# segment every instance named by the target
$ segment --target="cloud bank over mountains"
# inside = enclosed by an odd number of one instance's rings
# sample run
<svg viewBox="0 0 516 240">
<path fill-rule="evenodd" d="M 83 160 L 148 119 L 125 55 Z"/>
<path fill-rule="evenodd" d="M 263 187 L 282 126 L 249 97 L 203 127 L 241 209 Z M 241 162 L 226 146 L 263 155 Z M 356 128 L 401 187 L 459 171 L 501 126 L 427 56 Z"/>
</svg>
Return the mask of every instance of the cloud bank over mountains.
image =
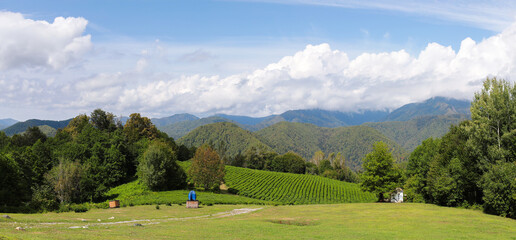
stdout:
<svg viewBox="0 0 516 240">
<path fill-rule="evenodd" d="M 130 88 L 126 88 L 118 100 L 119 105 L 125 108 L 135 107 L 141 110 L 151 112 L 161 110 L 176 112 L 221 112 L 236 114 L 264 115 L 278 113 L 291 109 L 320 108 L 324 109 L 350 111 L 361 109 L 377 109 L 394 108 L 410 102 L 419 101 L 435 96 L 444 96 L 471 99 L 474 92 L 479 91 L 483 80 L 490 75 L 512 80 L 516 73 L 516 24 L 514 24 L 501 33 L 477 43 L 469 38 L 464 39 L 457 51 L 437 43 L 430 43 L 416 56 L 412 56 L 404 50 L 376 53 L 364 53 L 351 60 L 346 53 L 333 49 L 327 44 L 311 45 L 291 56 L 287 56 L 278 61 L 254 72 L 234 75 L 227 77 L 194 75 L 171 79 L 153 81 Z"/>
<path fill-rule="evenodd" d="M 253 71 L 227 76 L 194 74 L 179 76 L 171 71 L 151 71 L 153 62 L 139 56 L 126 61 L 134 61 L 133 68 L 122 69 L 115 67 L 110 71 L 95 69 L 96 64 L 108 66 L 111 59 L 90 58 L 96 50 L 90 35 L 83 35 L 88 21 L 82 18 L 56 18 L 53 23 L 31 20 L 18 13 L 0 12 L 0 105 L 0 111 L 7 113 L 25 109 L 48 109 L 71 114 L 87 113 L 99 107 L 115 113 L 127 115 L 133 112 L 140 112 L 152 116 L 166 116 L 176 113 L 187 112 L 200 115 L 218 113 L 260 116 L 281 113 L 288 110 L 318 108 L 330 110 L 353 111 L 364 109 L 392 109 L 411 102 L 420 101 L 436 96 L 472 99 L 473 93 L 480 90 L 482 82 L 488 75 L 514 80 L 516 72 L 516 24 L 511 25 L 500 33 L 478 42 L 468 38 L 464 39 L 457 50 L 431 42 L 418 55 L 412 55 L 403 49 L 391 52 L 363 53 L 352 59 L 346 53 L 333 48 L 327 43 L 311 44 L 292 55 Z M 106 61 L 90 64 L 81 62 Z M 80 65 L 72 68 L 71 63 Z"/>
</svg>

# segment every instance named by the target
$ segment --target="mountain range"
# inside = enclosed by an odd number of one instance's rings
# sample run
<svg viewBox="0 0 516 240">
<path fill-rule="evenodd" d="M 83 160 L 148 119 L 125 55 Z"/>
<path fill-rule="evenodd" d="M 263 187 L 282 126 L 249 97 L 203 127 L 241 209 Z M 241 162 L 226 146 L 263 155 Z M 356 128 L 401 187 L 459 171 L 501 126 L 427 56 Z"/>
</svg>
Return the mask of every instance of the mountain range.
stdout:
<svg viewBox="0 0 516 240">
<path fill-rule="evenodd" d="M 10 126 L 18 122 L 19 121 L 9 118 L 5 119 L 0 119 L 0 130 L 1 130 Z"/>
<path fill-rule="evenodd" d="M 39 127 L 44 126 L 48 126 L 44 128 L 46 132 L 47 132 L 55 134 L 55 131 L 51 130 L 54 129 L 54 130 L 66 127 L 72 119 L 64 120 L 62 121 L 44 120 L 35 119 L 31 119 L 23 122 L 17 122 L 14 124 L 2 130 L 8 136 L 10 136 L 24 132 L 30 127 L 38 126 Z"/>
<path fill-rule="evenodd" d="M 166 125 L 164 125 L 160 119 L 151 119 L 159 129 L 175 139 L 180 138 L 196 128 L 205 125 L 218 122 L 231 122 L 236 124 L 242 128 L 251 131 L 257 131 L 280 122 L 288 122 L 309 123 L 321 127 L 335 128 L 336 127 L 361 125 L 367 123 L 411 121 L 420 117 L 419 124 L 428 124 L 430 120 L 435 126 L 437 119 L 428 117 L 442 116 L 446 126 L 449 123 L 456 123 L 455 119 L 461 120 L 469 118 L 469 111 L 470 103 L 469 101 L 440 97 L 434 97 L 423 102 L 407 104 L 391 112 L 385 111 L 370 111 L 348 112 L 330 111 L 318 109 L 304 110 L 293 110 L 285 112 L 279 115 L 274 115 L 256 118 L 244 116 L 239 116 L 220 114 L 204 118 L 198 118 L 192 115 L 188 115 L 189 120 L 179 121 Z M 185 118 L 183 113 L 181 118 Z M 448 126 L 444 129 L 447 130 Z"/>
<path fill-rule="evenodd" d="M 222 140 L 228 145 L 228 154 L 233 155 L 243 151 L 252 146 L 262 145 L 279 153 L 294 151 L 308 159 L 312 157 L 313 153 L 320 150 L 326 153 L 335 152 L 343 152 L 352 167 L 360 166 L 359 160 L 368 152 L 374 141 L 385 141 L 396 154 L 397 158 L 402 158 L 416 147 L 425 139 L 429 137 L 440 137 L 448 131 L 450 125 L 469 118 L 470 101 L 439 97 L 435 97 L 422 102 L 407 104 L 391 112 L 387 111 L 368 111 L 348 112 L 330 111 L 318 109 L 302 110 L 291 110 L 278 115 L 272 115 L 264 117 L 254 117 L 218 114 L 209 117 L 201 118 L 187 113 L 179 114 L 163 118 L 152 118 L 151 120 L 159 129 L 175 139 L 180 143 L 191 146 L 197 146 L 209 142 L 215 143 Z M 55 121 L 31 119 L 24 122 L 18 122 L 12 119 L 0 120 L 0 124 L 11 125 L 3 130 L 9 136 L 23 132 L 29 127 L 38 126 L 50 135 L 55 134 L 55 130 L 67 126 L 71 119 L 62 121 Z M 128 117 L 121 117 L 122 122 L 126 121 Z"/>
</svg>

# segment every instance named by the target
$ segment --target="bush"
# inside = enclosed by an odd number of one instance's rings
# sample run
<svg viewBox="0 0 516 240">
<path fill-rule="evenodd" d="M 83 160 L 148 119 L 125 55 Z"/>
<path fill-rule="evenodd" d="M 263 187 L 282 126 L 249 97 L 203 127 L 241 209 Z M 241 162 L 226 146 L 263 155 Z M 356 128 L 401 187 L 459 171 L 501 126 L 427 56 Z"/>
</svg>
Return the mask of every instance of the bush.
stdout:
<svg viewBox="0 0 516 240">
<path fill-rule="evenodd" d="M 30 203 L 30 205 L 33 209 L 37 210 L 46 211 L 53 211 L 59 209 L 59 203 L 57 200 L 56 196 L 52 187 L 47 185 L 42 185 L 34 188 L 33 189 L 32 199 Z"/>
<path fill-rule="evenodd" d="M 481 184 L 483 189 L 484 211 L 488 213 L 515 218 L 516 218 L 516 164 L 511 162 L 499 162 L 493 165 L 492 165 L 488 172 L 484 174 L 481 180 Z"/>
<path fill-rule="evenodd" d="M 277 156 L 272 160 L 271 165 L 271 169 L 272 171 L 281 172 L 286 172 L 302 174 L 306 172 L 305 171 L 306 167 L 305 162 L 302 157 L 292 152 L 289 152 L 282 155 L 278 156 Z"/>
<path fill-rule="evenodd" d="M 181 189 L 186 187 L 186 174 L 176 162 L 175 154 L 167 144 L 157 140 L 151 143 L 141 157 L 138 169 L 138 175 L 142 183 L 146 186 L 155 191 Z"/>
<path fill-rule="evenodd" d="M 72 206 L 71 208 L 74 212 L 78 213 L 87 212 L 89 210 L 86 206 L 80 205 L 74 205 L 76 206 Z"/>
</svg>

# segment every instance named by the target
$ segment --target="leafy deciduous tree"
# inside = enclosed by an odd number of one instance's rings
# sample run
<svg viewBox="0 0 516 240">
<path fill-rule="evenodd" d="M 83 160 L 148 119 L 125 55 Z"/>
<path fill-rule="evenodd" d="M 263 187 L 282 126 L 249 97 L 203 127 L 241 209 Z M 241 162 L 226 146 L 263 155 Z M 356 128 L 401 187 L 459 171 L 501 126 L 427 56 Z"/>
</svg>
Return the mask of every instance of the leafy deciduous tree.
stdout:
<svg viewBox="0 0 516 240">
<path fill-rule="evenodd" d="M 192 160 L 192 164 L 189 170 L 192 182 L 196 185 L 202 187 L 207 190 L 217 188 L 223 182 L 224 174 L 224 164 L 221 160 L 217 152 L 207 145 L 204 145 L 198 148 L 193 159 Z"/>
<path fill-rule="evenodd" d="M 382 201 L 384 198 L 384 194 L 392 191 L 396 188 L 401 176 L 399 171 L 394 164 L 394 159 L 386 144 L 382 142 L 378 142 L 374 144 L 373 151 L 366 155 L 363 165 L 365 171 L 362 175 L 362 181 L 361 186 L 363 190 L 375 193 L 378 197 L 378 201 Z"/>
<path fill-rule="evenodd" d="M 59 164 L 53 168 L 47 173 L 46 178 L 55 191 L 57 197 L 61 203 L 70 203 L 74 201 L 77 201 L 80 194 L 80 182 L 83 172 L 82 166 L 77 161 L 73 162 L 68 160 L 61 160 Z"/>
<path fill-rule="evenodd" d="M 151 142 L 147 149 L 143 154 L 138 165 L 138 175 L 143 184 L 153 190 L 167 190 L 180 189 L 186 187 L 186 175 L 182 168 L 177 163 L 175 154 L 167 144 L 157 140 Z"/>
<path fill-rule="evenodd" d="M 124 131 L 127 137 L 130 142 L 135 142 L 139 140 L 139 139 L 143 137 L 147 138 L 151 140 L 157 138 L 159 134 L 157 129 L 150 119 L 146 117 L 141 117 L 139 113 L 131 114 L 129 119 L 124 126 Z"/>
</svg>

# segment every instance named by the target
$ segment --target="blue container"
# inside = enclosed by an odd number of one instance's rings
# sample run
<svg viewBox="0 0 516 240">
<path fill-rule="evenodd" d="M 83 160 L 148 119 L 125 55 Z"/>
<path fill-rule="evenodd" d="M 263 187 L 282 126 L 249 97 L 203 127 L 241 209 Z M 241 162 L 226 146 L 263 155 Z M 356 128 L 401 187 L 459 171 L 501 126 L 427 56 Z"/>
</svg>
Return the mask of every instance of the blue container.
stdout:
<svg viewBox="0 0 516 240">
<path fill-rule="evenodd" d="M 188 199 L 190 201 L 196 201 L 196 195 L 195 190 L 194 192 L 193 190 L 189 192 Z"/>
</svg>

